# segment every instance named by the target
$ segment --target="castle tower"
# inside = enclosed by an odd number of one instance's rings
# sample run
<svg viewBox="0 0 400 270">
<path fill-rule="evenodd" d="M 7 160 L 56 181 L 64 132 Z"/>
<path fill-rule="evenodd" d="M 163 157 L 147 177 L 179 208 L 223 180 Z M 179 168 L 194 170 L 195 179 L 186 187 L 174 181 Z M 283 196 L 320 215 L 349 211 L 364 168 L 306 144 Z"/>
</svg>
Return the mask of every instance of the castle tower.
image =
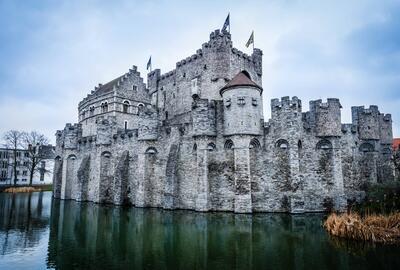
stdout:
<svg viewBox="0 0 400 270">
<path fill-rule="evenodd" d="M 342 107 L 338 99 L 332 98 L 328 98 L 326 103 L 324 103 L 320 100 L 310 101 L 310 113 L 312 125 L 315 127 L 316 136 L 321 137 L 341 137 L 341 112 L 340 110 Z"/>
<path fill-rule="evenodd" d="M 219 91 L 224 101 L 224 135 L 226 136 L 239 134 L 246 135 L 261 135 L 262 127 L 261 119 L 262 117 L 262 88 L 252 81 L 249 74 L 243 71 L 238 74 L 226 85 Z"/>
<path fill-rule="evenodd" d="M 250 76 L 247 72 L 243 71 L 236 75 L 233 79 L 220 90 L 224 105 L 224 127 L 223 134 L 230 137 L 234 144 L 235 189 L 234 210 L 237 213 L 252 213 L 251 185 L 250 164 L 250 153 L 249 149 L 251 140 L 256 136 L 261 135 L 262 101 L 262 88 L 251 80 Z"/>
<path fill-rule="evenodd" d="M 276 162 L 275 166 L 279 168 L 278 178 L 279 180 L 279 185 L 285 185 L 286 187 L 301 186 L 302 179 L 301 176 L 301 165 L 303 153 L 302 146 L 304 143 L 302 129 L 302 104 L 300 99 L 295 96 L 291 98 L 288 95 L 279 99 L 271 99 L 271 120 L 270 125 L 273 126 L 273 131 L 267 136 L 271 136 L 275 145 L 273 149 L 273 154 L 276 158 Z M 297 192 L 290 193 L 290 187 L 285 191 L 290 194 L 289 207 L 291 212 L 303 212 L 304 197 L 300 188 Z"/>
</svg>

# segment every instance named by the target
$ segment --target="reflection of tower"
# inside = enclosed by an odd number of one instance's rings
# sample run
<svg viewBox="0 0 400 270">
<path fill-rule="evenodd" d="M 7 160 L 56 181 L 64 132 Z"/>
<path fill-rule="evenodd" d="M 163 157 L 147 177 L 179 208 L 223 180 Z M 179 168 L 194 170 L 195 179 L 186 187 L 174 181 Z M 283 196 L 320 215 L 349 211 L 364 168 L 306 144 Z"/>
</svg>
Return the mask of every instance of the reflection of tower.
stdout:
<svg viewBox="0 0 400 270">
<path fill-rule="evenodd" d="M 254 137 L 262 134 L 262 124 L 261 120 L 262 116 L 262 88 L 251 80 L 250 76 L 245 70 L 238 74 L 225 86 L 220 91 L 224 105 L 224 136 L 229 136 L 233 142 L 234 154 L 235 180 L 235 190 L 234 211 L 238 213 L 248 213 L 252 212 L 251 190 L 250 155 L 249 151 L 250 143 Z"/>
</svg>

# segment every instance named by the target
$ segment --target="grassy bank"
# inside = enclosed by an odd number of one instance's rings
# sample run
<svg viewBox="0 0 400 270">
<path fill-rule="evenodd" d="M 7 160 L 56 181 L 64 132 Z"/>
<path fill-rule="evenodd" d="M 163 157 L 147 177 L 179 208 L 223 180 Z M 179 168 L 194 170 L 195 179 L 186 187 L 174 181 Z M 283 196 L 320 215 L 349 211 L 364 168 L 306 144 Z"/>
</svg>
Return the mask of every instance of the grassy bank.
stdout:
<svg viewBox="0 0 400 270">
<path fill-rule="evenodd" d="M 52 185 L 33 185 L 31 186 L 8 186 L 2 187 L 0 188 L 0 192 L 13 193 L 25 193 L 29 192 L 48 191 L 52 191 Z"/>
<path fill-rule="evenodd" d="M 329 215 L 327 219 L 324 223 L 324 226 L 328 233 L 334 236 L 348 239 L 365 241 L 387 243 L 400 243 L 400 212 L 388 214 L 389 215 L 374 214 L 362 216 L 356 213 L 344 214 L 337 214 L 333 213 Z"/>
</svg>

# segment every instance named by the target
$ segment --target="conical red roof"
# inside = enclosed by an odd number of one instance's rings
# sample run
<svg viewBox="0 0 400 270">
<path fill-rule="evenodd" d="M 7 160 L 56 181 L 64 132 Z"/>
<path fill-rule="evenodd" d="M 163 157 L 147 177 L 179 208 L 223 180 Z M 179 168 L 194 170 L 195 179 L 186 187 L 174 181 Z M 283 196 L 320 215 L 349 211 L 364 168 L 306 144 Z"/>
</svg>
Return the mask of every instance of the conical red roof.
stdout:
<svg viewBox="0 0 400 270">
<path fill-rule="evenodd" d="M 252 81 L 247 72 L 243 71 L 239 73 L 232 79 L 220 90 L 220 94 L 222 94 L 223 91 L 229 88 L 240 86 L 246 86 L 255 87 L 261 90 L 262 93 L 262 87 L 261 87 L 256 83 L 253 81 Z"/>
</svg>

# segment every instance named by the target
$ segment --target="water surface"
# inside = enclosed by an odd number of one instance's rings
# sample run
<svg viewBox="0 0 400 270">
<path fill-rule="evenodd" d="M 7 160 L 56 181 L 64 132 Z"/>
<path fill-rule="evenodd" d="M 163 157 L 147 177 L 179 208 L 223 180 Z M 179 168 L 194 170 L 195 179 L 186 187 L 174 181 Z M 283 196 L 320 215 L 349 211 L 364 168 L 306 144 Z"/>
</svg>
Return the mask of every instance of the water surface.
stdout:
<svg viewBox="0 0 400 270">
<path fill-rule="evenodd" d="M 321 227 L 324 216 L 320 214 L 294 215 L 274 214 L 236 215 L 229 213 L 199 213 L 188 211 L 170 211 L 155 209 L 126 208 L 68 201 L 51 200 L 51 192 L 25 194 L 0 194 L 0 269 L 185 269 L 374 269 L 400 269 L 400 246 L 366 245 L 330 238 Z"/>
</svg>

